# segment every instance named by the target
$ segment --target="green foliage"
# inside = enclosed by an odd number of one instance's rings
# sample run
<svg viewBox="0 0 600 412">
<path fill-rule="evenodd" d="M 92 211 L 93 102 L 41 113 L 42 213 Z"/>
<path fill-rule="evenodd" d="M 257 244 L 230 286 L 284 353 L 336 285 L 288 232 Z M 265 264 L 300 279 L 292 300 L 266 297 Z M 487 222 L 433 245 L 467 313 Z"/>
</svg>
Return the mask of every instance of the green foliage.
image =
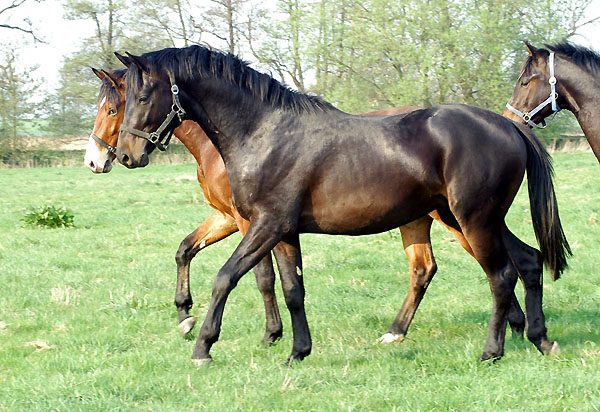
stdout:
<svg viewBox="0 0 600 412">
<path fill-rule="evenodd" d="M 33 93 L 39 85 L 39 82 L 32 79 L 32 73 L 36 70 L 37 66 L 26 67 L 22 67 L 19 61 L 19 50 L 15 47 L 6 46 L 0 49 L 0 150 L 16 149 L 20 146 L 17 137 L 21 135 L 21 122 L 37 114 L 38 109 L 38 105 L 30 101 Z"/>
<path fill-rule="evenodd" d="M 359 112 L 390 106 L 465 103 L 501 112 L 509 96 L 520 66 L 526 55 L 522 40 L 526 39 L 536 44 L 561 40 L 572 34 L 574 24 L 588 4 L 588 0 L 567 0 L 557 3 L 541 0 L 507 2 L 499 0 L 441 0 L 397 2 L 389 0 L 322 0 L 316 1 L 278 0 L 281 18 L 274 21 L 272 14 L 267 13 L 263 25 L 267 37 L 258 59 L 276 70 L 288 67 L 288 74 L 294 82 L 312 72 L 317 82 L 309 88 L 346 111 Z M 302 75 L 297 74 L 297 67 L 304 69 Z M 295 47 L 298 38 L 302 47 Z M 272 56 L 271 61 L 260 56 Z"/>
<path fill-rule="evenodd" d="M 195 178 L 196 164 L 153 165 L 135 171 L 116 166 L 109 174 L 95 175 L 85 168 L 0 170 L 0 271 L 3 281 L 0 296 L 0 410 L 12 411 L 278 411 L 315 412 L 346 411 L 593 411 L 600 408 L 600 290 L 597 267 L 600 221 L 598 162 L 591 153 L 556 153 L 555 160 L 557 194 L 563 225 L 574 252 L 568 271 L 555 283 L 544 274 L 544 305 L 549 337 L 561 343 L 561 355 L 544 358 L 527 342 L 507 336 L 505 357 L 498 362 L 482 364 L 477 360 L 486 337 L 492 301 L 486 276 L 478 265 L 438 223 L 433 225 L 432 241 L 438 268 L 404 343 L 382 346 L 374 343 L 394 319 L 408 288 L 407 266 L 399 236 L 379 235 L 358 237 L 301 235 L 307 311 L 314 347 L 311 355 L 291 368 L 281 366 L 292 347 L 292 331 L 279 280 L 275 287 L 285 330 L 282 341 L 268 348 L 260 344 L 265 322 L 263 303 L 251 272 L 243 277 L 227 299 L 220 339 L 213 347 L 214 364 L 198 369 L 189 361 L 195 341 L 182 339 L 176 330 L 177 318 L 173 300 L 176 268 L 173 258 L 181 240 L 214 211 L 205 204 Z M 242 238 L 237 233 L 201 251 L 191 264 L 192 314 L 198 318 L 196 337 L 206 312 L 215 276 Z M 69 205 L 78 219 L 73 230 L 31 230 L 21 226 L 22 209 L 47 203 Z M 525 186 L 509 211 L 508 225 L 523 241 L 535 246 Z M 523 303 L 523 289 L 517 285 L 517 295 Z"/>
<path fill-rule="evenodd" d="M 63 207 L 58 208 L 52 205 L 48 205 L 35 208 L 31 208 L 29 212 L 21 220 L 30 226 L 34 226 L 50 228 L 70 227 L 74 225 L 74 216 L 70 210 Z"/>
</svg>

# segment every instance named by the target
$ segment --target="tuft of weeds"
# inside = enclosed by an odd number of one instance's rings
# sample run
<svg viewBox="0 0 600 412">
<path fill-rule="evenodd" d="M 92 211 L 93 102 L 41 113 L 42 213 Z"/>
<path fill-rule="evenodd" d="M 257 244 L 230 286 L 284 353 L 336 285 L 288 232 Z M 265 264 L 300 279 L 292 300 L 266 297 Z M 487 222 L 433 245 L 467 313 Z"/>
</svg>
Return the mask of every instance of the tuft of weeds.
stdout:
<svg viewBox="0 0 600 412">
<path fill-rule="evenodd" d="M 70 227 L 74 226 L 74 216 L 69 209 L 62 207 L 58 208 L 52 205 L 40 206 L 42 207 L 32 208 L 21 220 L 26 224 L 30 226 L 51 228 Z"/>
</svg>

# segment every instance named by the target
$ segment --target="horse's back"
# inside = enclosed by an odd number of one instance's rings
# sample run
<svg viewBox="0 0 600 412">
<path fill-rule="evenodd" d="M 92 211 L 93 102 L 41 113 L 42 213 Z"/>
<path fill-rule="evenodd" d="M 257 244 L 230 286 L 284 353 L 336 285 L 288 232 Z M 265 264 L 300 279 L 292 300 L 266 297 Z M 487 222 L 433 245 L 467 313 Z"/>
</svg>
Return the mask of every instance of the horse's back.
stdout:
<svg viewBox="0 0 600 412">
<path fill-rule="evenodd" d="M 425 214 L 446 202 L 455 205 L 459 203 L 464 210 L 478 208 L 476 199 L 483 197 L 506 199 L 506 205 L 510 204 L 522 180 L 527 156 L 523 141 L 511 122 L 499 115 L 485 110 L 463 105 L 450 105 L 430 108 L 403 115 L 357 121 L 340 119 L 327 145 L 328 153 L 322 157 L 326 162 L 315 162 L 311 181 L 304 201 L 308 206 L 303 215 L 318 219 L 330 232 L 338 224 L 343 231 L 345 221 L 364 231 L 383 230 L 379 222 L 389 225 L 401 225 Z"/>
</svg>

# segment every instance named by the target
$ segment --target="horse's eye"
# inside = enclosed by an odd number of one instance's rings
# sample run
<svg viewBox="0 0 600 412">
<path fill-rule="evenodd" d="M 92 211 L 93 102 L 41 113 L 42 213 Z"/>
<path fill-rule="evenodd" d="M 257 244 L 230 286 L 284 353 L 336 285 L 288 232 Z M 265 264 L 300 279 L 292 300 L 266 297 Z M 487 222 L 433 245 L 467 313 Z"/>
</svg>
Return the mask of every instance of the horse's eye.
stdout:
<svg viewBox="0 0 600 412">
<path fill-rule="evenodd" d="M 138 100 L 140 104 L 141 103 L 144 103 L 148 101 L 148 97 L 146 96 L 140 96 Z"/>
<path fill-rule="evenodd" d="M 521 82 L 521 87 L 527 87 L 530 81 L 529 80 L 525 80 Z"/>
<path fill-rule="evenodd" d="M 113 108 L 109 108 L 107 112 L 109 116 L 113 116 L 116 115 L 116 110 Z"/>
</svg>

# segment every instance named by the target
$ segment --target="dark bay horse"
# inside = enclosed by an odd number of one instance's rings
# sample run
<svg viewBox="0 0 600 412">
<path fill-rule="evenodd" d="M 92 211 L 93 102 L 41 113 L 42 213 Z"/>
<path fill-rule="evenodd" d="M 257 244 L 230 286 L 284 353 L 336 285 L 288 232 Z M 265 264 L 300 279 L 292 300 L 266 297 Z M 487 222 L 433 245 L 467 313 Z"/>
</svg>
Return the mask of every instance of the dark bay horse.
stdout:
<svg viewBox="0 0 600 412">
<path fill-rule="evenodd" d="M 377 233 L 407 224 L 436 209 L 444 223 L 462 232 L 487 276 L 494 299 L 489 329 L 481 360 L 502 357 L 507 317 L 517 277 L 524 283 L 528 337 L 543 354 L 557 350 L 557 343 L 548 341 L 542 305 L 542 261 L 555 280 L 564 269 L 570 251 L 561 227 L 554 191 L 548 154 L 530 131 L 494 113 L 465 105 L 439 106 L 402 115 L 370 118 L 343 113 L 319 98 L 291 91 L 269 76 L 253 70 L 238 58 L 199 46 L 180 49 L 167 49 L 128 58 L 118 56 L 128 66 L 125 115 L 117 147 L 117 159 L 129 168 L 146 166 L 151 153 L 186 116 L 200 125 L 223 158 L 229 179 L 235 208 L 250 224 L 248 232 L 215 278 L 211 302 L 192 357 L 197 363 L 210 360 L 210 348 L 218 340 L 225 301 L 239 279 L 277 245 L 283 247 L 281 282 L 292 319 L 294 342 L 289 360 L 301 359 L 311 352 L 311 339 L 304 311 L 304 291 L 299 236 L 301 232 L 355 235 Z M 505 225 L 504 219 L 527 170 L 533 225 L 542 253 L 521 242 Z M 388 333 L 395 335 L 395 321 Z"/>
<path fill-rule="evenodd" d="M 225 166 L 218 152 L 206 134 L 195 122 L 187 120 L 175 129 L 175 134 L 197 160 L 197 177 L 206 201 L 215 211 L 210 217 L 182 241 L 176 254 L 177 276 L 175 303 L 178 311 L 179 331 L 185 337 L 195 325 L 195 320 L 189 313 L 193 303 L 189 284 L 190 262 L 200 250 L 221 240 L 240 229 L 244 233 L 250 223 L 240 217 L 234 208 Z M 403 339 L 429 283 L 437 270 L 430 239 L 431 218 L 437 219 L 455 236 L 468 253 L 473 253 L 462 233 L 442 222 L 436 211 L 432 211 L 429 215 L 399 228 L 409 264 L 410 282 L 409 291 L 397 321 L 397 334 L 386 334 L 380 338 L 380 342 L 398 341 Z M 111 73 L 92 69 L 102 82 L 98 100 L 96 119 L 85 156 L 85 163 L 95 174 L 110 171 L 125 106 L 125 70 L 119 70 Z M 274 284 L 275 275 L 267 255 L 265 264 L 259 264 L 254 270 L 259 288 L 263 297 L 267 321 L 264 342 L 271 343 L 282 335 L 282 324 L 275 297 Z M 525 319 L 515 296 L 509 315 L 509 323 L 515 335 L 522 336 L 525 324 Z M 406 113 L 422 108 L 413 106 L 384 109 L 360 114 L 368 116 L 380 116 Z"/>
<path fill-rule="evenodd" d="M 528 118 L 535 108 L 541 107 L 529 120 L 536 125 L 553 113 L 551 83 L 555 83 L 555 104 L 556 110 L 565 109 L 570 111 L 574 114 L 586 137 L 596 157 L 600 162 L 600 55 L 593 50 L 567 42 L 545 46 L 549 49 L 536 48 L 528 43 L 525 44 L 529 55 L 524 63 L 513 94 L 503 115 L 518 122 L 526 122 L 524 118 Z M 552 81 L 551 71 L 555 75 Z M 550 98 L 548 104 L 543 104 Z M 509 107 L 516 109 L 512 111 Z"/>
</svg>

